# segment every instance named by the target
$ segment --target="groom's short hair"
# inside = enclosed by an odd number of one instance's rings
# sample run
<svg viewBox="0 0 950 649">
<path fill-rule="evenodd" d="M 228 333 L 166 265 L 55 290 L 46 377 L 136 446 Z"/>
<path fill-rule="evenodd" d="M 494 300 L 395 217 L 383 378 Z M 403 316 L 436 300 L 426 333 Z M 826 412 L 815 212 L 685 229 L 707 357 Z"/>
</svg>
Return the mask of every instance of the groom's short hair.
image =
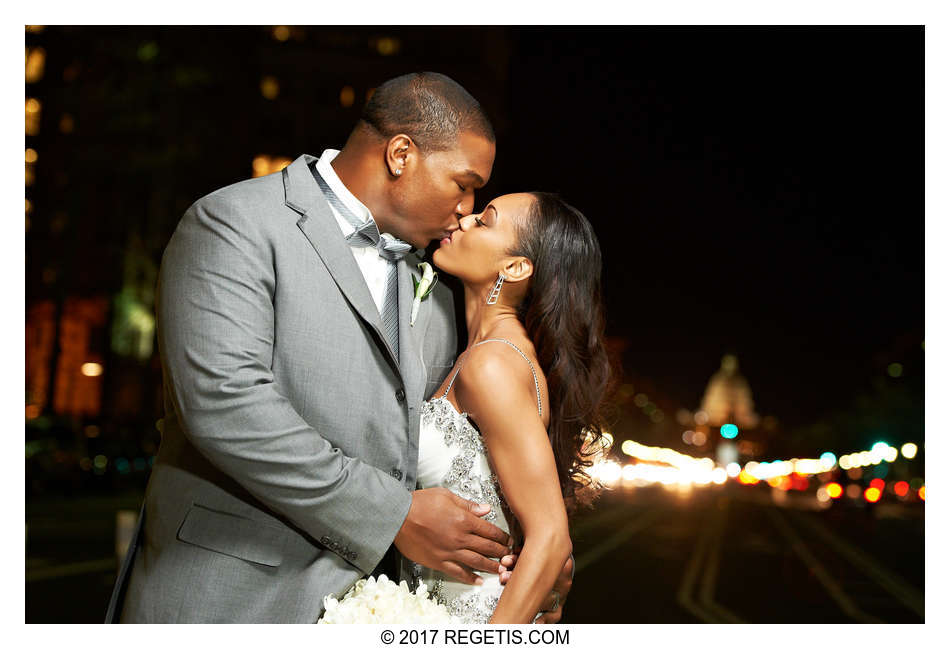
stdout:
<svg viewBox="0 0 950 649">
<path fill-rule="evenodd" d="M 416 72 L 391 79 L 380 85 L 374 92 L 364 108 L 360 121 L 386 140 L 401 132 L 410 136 L 423 153 L 448 150 L 456 146 L 461 133 L 469 131 L 495 142 L 495 134 L 490 122 L 479 102 L 459 84 L 444 74 L 432 72 Z"/>
</svg>

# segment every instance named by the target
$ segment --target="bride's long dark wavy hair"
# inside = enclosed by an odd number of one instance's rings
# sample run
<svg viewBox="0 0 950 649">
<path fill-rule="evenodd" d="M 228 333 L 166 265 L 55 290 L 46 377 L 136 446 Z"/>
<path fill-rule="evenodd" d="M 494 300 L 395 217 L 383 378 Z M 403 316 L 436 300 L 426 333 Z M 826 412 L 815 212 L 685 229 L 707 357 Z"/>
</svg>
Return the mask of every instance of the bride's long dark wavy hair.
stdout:
<svg viewBox="0 0 950 649">
<path fill-rule="evenodd" d="M 598 241 L 592 227 L 583 214 L 553 193 L 529 192 L 535 199 L 528 215 L 518 226 L 518 244 L 509 254 L 529 258 L 535 267 L 528 290 L 519 307 L 519 315 L 535 347 L 539 362 L 547 379 L 550 414 L 548 434 L 555 456 L 561 486 L 568 512 L 572 513 L 579 504 L 589 504 L 597 491 L 587 471 L 598 451 L 602 451 L 602 435 L 605 430 L 602 409 L 610 378 L 610 368 L 604 344 L 605 317 L 601 286 L 602 257 Z"/>
</svg>

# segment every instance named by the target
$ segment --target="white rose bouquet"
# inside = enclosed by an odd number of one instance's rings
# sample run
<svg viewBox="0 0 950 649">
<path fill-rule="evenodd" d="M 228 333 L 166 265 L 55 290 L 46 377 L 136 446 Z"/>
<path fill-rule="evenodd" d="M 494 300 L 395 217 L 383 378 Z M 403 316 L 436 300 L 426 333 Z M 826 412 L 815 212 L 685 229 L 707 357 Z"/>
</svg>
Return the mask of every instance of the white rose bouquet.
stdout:
<svg viewBox="0 0 950 649">
<path fill-rule="evenodd" d="M 410 592 L 407 582 L 403 580 L 398 586 L 385 575 L 381 575 L 378 580 L 371 576 L 356 582 L 339 601 L 331 594 L 324 598 L 325 614 L 318 620 L 318 624 L 451 624 L 455 622 L 445 606 L 430 598 L 425 584 L 420 584 L 414 593 Z"/>
</svg>

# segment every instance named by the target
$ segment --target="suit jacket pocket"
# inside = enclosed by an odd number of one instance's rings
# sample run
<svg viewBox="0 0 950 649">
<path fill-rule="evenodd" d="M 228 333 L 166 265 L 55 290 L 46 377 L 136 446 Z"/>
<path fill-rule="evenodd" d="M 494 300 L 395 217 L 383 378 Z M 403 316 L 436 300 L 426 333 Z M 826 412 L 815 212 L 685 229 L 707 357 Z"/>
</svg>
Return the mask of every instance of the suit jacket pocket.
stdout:
<svg viewBox="0 0 950 649">
<path fill-rule="evenodd" d="M 193 502 L 180 527 L 177 536 L 180 541 L 247 561 L 277 568 L 281 564 L 286 537 L 283 531 L 274 526 L 245 518 L 232 514 L 213 510 Z"/>
</svg>

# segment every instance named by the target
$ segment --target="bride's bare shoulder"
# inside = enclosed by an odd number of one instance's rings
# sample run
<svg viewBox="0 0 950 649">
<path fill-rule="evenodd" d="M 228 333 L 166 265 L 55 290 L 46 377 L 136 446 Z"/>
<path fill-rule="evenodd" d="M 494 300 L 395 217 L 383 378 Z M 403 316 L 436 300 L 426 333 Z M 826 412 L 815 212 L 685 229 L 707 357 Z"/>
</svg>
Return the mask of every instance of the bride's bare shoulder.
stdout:
<svg viewBox="0 0 950 649">
<path fill-rule="evenodd" d="M 472 414 L 476 414 L 480 408 L 490 404 L 498 405 L 502 402 L 521 404 L 527 411 L 533 411 L 537 417 L 538 391 L 541 391 L 542 405 L 546 396 L 546 386 L 531 344 L 518 341 L 517 349 L 501 342 L 493 342 L 472 347 L 468 351 L 457 380 L 457 397 L 461 405 Z M 534 376 L 539 381 L 538 390 L 535 389 Z M 518 350 L 527 355 L 528 363 Z"/>
</svg>

